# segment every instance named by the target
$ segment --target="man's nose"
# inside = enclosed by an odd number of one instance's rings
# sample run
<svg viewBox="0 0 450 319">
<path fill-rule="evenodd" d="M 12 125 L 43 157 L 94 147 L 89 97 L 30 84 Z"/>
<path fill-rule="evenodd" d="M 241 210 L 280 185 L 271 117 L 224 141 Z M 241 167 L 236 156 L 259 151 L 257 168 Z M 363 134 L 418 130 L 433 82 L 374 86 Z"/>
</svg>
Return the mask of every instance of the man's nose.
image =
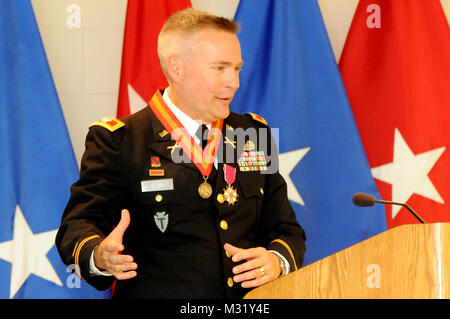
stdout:
<svg viewBox="0 0 450 319">
<path fill-rule="evenodd" d="M 226 79 L 225 80 L 225 86 L 228 87 L 233 88 L 231 89 L 236 90 L 238 89 L 240 85 L 239 76 L 239 71 L 231 70 L 230 71 L 227 75 Z"/>
</svg>

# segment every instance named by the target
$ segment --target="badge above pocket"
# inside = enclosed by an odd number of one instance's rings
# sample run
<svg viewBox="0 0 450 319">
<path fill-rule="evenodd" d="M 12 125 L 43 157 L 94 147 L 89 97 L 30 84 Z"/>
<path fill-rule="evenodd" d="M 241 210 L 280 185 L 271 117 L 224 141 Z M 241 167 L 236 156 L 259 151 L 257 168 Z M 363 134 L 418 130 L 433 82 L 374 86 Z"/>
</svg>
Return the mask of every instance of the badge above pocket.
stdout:
<svg viewBox="0 0 450 319">
<path fill-rule="evenodd" d="M 267 163 L 265 155 L 263 151 L 244 151 L 238 160 L 238 163 L 240 171 L 263 171 L 267 170 Z"/>
</svg>

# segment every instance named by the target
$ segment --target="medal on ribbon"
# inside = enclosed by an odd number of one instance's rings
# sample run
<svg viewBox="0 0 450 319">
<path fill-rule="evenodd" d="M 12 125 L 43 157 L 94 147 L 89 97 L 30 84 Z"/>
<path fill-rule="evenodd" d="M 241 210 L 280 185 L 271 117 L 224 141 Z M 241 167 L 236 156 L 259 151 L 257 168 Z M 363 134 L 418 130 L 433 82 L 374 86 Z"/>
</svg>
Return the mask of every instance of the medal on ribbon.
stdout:
<svg viewBox="0 0 450 319">
<path fill-rule="evenodd" d="M 225 180 L 227 183 L 227 187 L 224 189 L 223 194 L 225 201 L 227 201 L 229 205 L 234 205 L 238 200 L 238 195 L 236 189 L 231 185 L 234 183 L 236 175 L 236 168 L 226 164 L 224 164 L 224 174 Z"/>
<path fill-rule="evenodd" d="M 201 198 L 205 199 L 209 198 L 212 194 L 212 187 L 207 181 L 207 176 L 205 177 L 204 175 L 204 182 L 200 184 L 198 188 L 198 192 Z"/>
</svg>

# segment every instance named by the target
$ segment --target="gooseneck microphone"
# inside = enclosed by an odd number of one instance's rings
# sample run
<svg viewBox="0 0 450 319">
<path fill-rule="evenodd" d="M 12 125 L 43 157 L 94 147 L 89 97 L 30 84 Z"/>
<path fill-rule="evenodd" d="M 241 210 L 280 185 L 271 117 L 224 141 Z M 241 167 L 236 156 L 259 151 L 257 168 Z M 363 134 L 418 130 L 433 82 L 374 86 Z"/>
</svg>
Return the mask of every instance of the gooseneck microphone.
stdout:
<svg viewBox="0 0 450 319">
<path fill-rule="evenodd" d="M 404 203 L 394 202 L 390 201 L 378 200 L 373 196 L 369 194 L 361 193 L 356 193 L 353 197 L 353 202 L 356 206 L 363 207 L 373 206 L 376 203 L 378 203 L 396 205 L 400 205 L 408 209 L 421 223 L 425 223 L 424 221 L 411 207 Z"/>
</svg>

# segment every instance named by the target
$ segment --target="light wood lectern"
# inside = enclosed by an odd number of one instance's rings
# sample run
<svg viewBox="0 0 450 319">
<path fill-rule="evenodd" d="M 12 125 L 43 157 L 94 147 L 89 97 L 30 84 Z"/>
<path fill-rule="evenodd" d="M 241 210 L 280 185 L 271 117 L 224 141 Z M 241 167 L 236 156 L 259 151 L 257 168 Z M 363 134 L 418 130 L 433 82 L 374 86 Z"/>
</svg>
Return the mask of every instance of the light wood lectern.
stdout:
<svg viewBox="0 0 450 319">
<path fill-rule="evenodd" d="M 418 224 L 398 226 L 325 258 L 260 287 L 254 289 L 245 295 L 245 299 L 295 299 L 336 298 L 354 299 L 383 298 L 407 299 L 450 298 L 450 223 L 435 223 L 433 224 Z"/>
</svg>

